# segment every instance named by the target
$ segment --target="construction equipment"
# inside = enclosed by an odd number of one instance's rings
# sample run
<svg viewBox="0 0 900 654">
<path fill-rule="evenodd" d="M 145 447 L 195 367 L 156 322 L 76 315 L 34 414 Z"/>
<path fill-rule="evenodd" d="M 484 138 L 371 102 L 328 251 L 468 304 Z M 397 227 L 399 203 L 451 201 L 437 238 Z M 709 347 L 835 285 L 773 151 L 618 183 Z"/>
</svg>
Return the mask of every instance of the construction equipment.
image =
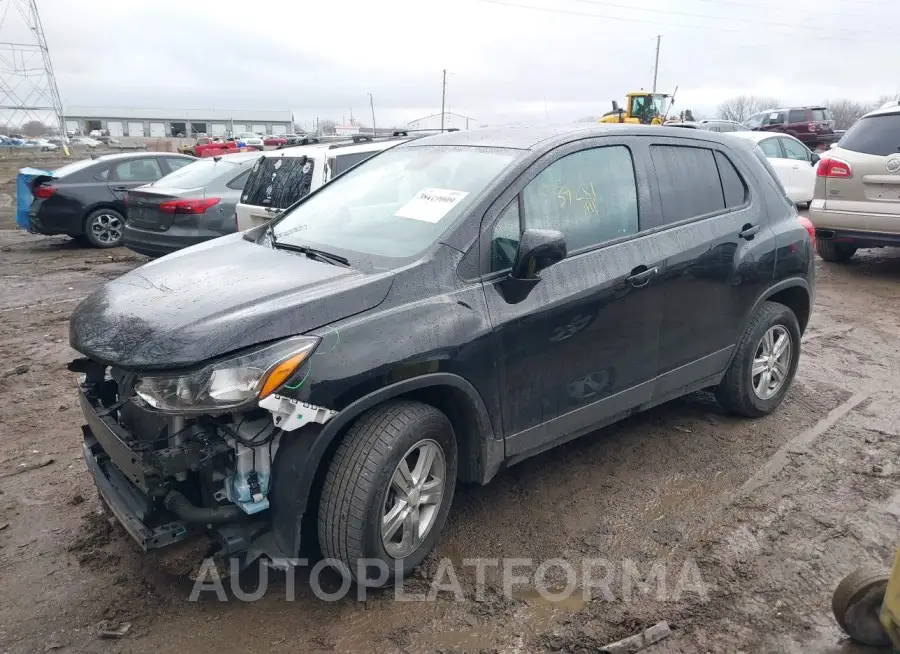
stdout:
<svg viewBox="0 0 900 654">
<path fill-rule="evenodd" d="M 662 125 L 665 121 L 670 104 L 674 101 L 674 94 L 658 93 L 652 93 L 641 90 L 627 93 L 626 109 L 622 109 L 614 99 L 612 103 L 612 111 L 606 113 L 597 121 L 601 123 L 625 123 Z"/>
<path fill-rule="evenodd" d="M 840 628 L 856 642 L 873 647 L 893 647 L 895 651 L 900 650 L 900 549 L 895 555 L 890 573 L 884 570 L 867 566 L 859 568 L 843 579 L 835 589 L 832 600 L 832 609 Z"/>
</svg>

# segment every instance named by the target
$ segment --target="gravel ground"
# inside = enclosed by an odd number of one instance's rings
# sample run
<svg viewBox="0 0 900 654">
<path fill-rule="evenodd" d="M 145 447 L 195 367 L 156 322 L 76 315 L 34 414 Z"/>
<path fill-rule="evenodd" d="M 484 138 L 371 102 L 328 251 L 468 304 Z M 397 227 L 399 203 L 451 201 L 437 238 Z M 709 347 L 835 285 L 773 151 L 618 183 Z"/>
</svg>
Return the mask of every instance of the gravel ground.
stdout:
<svg viewBox="0 0 900 654">
<path fill-rule="evenodd" d="M 536 457 L 502 473 L 487 487 L 460 487 L 440 547 L 407 586 L 407 593 L 422 592 L 452 564 L 464 593 L 461 602 L 445 591 L 432 602 L 394 601 L 392 592 L 371 595 L 367 602 L 316 600 L 303 574 L 294 579 L 269 570 L 267 592 L 255 602 L 238 601 L 230 590 L 225 603 L 209 593 L 190 603 L 191 582 L 165 575 L 103 516 L 80 457 L 81 423 L 68 370 L 67 320 L 76 302 L 103 283 L 145 261 L 127 250 L 82 250 L 68 240 L 0 230 L 0 577 L 4 593 L 0 609 L 0 651 L 145 652 L 157 651 L 510 652 L 589 652 L 661 620 L 669 620 L 673 635 L 645 652 L 858 652 L 840 633 L 830 614 L 830 594 L 841 577 L 861 563 L 887 564 L 900 535 L 900 387 L 900 292 L 900 251 L 863 252 L 848 265 L 819 264 L 816 303 L 796 381 L 778 412 L 756 422 L 725 415 L 708 395 L 698 394 L 675 401 Z M 586 559 L 602 559 L 611 575 L 607 590 L 584 583 L 572 597 L 549 601 L 536 590 L 534 568 L 553 558 L 580 569 Z M 488 569 L 484 594 L 477 598 L 474 570 L 462 561 L 472 558 L 531 558 L 530 581 L 514 586 L 507 597 L 496 569 Z M 102 621 L 132 624 L 124 639 L 99 640 Z M 566 584 L 559 564 L 546 573 L 555 591 Z M 246 592 L 252 590 L 259 574 L 251 571 L 238 578 Z M 285 600 L 293 584 L 295 601 Z"/>
</svg>

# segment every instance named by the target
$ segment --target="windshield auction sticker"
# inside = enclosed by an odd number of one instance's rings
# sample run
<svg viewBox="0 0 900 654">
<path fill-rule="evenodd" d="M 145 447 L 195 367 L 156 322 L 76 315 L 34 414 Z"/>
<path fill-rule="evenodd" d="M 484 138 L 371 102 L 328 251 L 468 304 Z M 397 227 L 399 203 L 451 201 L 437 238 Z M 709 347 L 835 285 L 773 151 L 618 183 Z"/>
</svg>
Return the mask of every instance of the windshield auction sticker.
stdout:
<svg viewBox="0 0 900 654">
<path fill-rule="evenodd" d="M 455 190 L 432 188 L 423 188 L 393 215 L 399 217 L 433 223 L 437 223 L 460 202 L 467 196 L 468 192 Z"/>
</svg>

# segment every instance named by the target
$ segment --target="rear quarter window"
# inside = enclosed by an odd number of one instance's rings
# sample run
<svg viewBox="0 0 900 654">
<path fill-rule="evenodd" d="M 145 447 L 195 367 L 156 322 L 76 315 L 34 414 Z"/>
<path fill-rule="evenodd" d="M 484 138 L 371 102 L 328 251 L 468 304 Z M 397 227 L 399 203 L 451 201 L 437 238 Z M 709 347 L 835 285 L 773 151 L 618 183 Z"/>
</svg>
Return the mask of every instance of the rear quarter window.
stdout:
<svg viewBox="0 0 900 654">
<path fill-rule="evenodd" d="M 241 199 L 242 203 L 257 206 L 271 207 L 284 209 L 309 194 L 315 166 L 314 160 L 303 157 L 278 157 L 261 157 L 250 171 Z"/>
<path fill-rule="evenodd" d="M 829 109 L 823 108 L 817 108 L 811 110 L 812 118 L 813 121 L 828 121 L 833 120 L 832 114 Z"/>
<path fill-rule="evenodd" d="M 839 141 L 838 146 L 841 148 L 861 153 L 880 156 L 886 156 L 900 152 L 900 114 L 885 114 L 866 117 L 861 119 L 854 124 Z"/>
</svg>

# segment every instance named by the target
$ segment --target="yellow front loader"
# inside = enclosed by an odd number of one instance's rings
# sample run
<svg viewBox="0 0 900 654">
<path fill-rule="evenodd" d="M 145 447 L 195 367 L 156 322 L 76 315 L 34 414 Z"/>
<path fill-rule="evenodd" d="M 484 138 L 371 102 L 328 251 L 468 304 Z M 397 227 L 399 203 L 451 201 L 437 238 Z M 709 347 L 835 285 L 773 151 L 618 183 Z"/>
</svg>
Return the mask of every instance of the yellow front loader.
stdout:
<svg viewBox="0 0 900 654">
<path fill-rule="evenodd" d="M 597 121 L 600 123 L 624 123 L 662 125 L 665 119 L 674 94 L 656 93 L 650 93 L 645 91 L 627 92 L 627 100 L 625 109 L 620 107 L 616 101 L 612 101 L 612 111 L 606 113 Z"/>
</svg>

